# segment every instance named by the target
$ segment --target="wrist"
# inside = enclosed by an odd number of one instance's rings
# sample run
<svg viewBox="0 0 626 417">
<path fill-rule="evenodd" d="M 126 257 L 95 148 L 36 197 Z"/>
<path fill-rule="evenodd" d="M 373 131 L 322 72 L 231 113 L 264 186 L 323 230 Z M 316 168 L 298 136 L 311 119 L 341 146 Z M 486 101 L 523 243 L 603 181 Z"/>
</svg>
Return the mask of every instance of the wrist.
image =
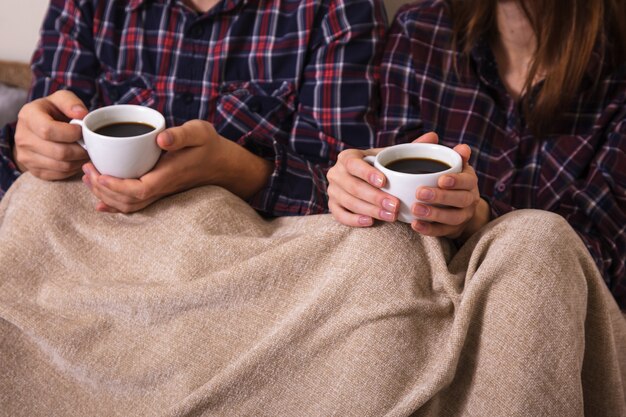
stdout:
<svg viewBox="0 0 626 417">
<path fill-rule="evenodd" d="M 249 199 L 265 187 L 273 171 L 273 163 L 251 152 L 242 146 L 225 138 L 220 137 L 225 148 L 224 154 L 223 167 L 220 171 L 219 178 L 215 183 L 230 191 L 243 199 Z"/>
</svg>

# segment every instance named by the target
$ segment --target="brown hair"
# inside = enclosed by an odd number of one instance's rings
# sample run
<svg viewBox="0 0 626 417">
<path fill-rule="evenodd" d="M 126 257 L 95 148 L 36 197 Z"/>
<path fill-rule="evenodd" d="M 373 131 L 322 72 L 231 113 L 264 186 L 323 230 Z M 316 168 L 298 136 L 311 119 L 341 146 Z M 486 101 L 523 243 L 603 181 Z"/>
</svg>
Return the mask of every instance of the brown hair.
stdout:
<svg viewBox="0 0 626 417">
<path fill-rule="evenodd" d="M 527 99 L 524 105 L 527 122 L 535 134 L 549 127 L 549 122 L 558 116 L 560 109 L 578 92 L 593 52 L 597 46 L 605 66 L 615 68 L 626 61 L 626 0 L 573 0 L 566 2 L 559 0 L 517 0 L 528 19 L 536 37 L 537 47 L 524 88 L 525 93 L 531 91 L 532 84 L 540 70 L 545 75 L 543 85 L 531 106 Z M 482 36 L 490 36 L 497 32 L 496 13 L 497 0 L 452 0 L 452 13 L 454 25 L 454 40 L 456 47 L 467 54 Z M 603 70 L 602 65 L 598 65 L 593 76 L 597 82 Z"/>
</svg>

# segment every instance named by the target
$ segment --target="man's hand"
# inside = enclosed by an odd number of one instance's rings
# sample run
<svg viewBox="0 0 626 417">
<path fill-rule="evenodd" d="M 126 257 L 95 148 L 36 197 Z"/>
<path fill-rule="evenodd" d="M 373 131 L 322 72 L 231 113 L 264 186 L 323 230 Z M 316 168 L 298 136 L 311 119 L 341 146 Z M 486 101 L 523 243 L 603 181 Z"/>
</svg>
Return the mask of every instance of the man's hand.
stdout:
<svg viewBox="0 0 626 417">
<path fill-rule="evenodd" d="M 211 124 L 205 121 L 195 120 L 186 123 L 182 126 L 168 129 L 157 136 L 157 143 L 165 152 L 161 157 L 154 169 L 138 179 L 121 179 L 99 174 L 93 164 L 88 163 L 83 166 L 83 181 L 90 189 L 99 201 L 96 205 L 98 211 L 131 213 L 142 209 L 162 197 L 203 185 L 219 185 L 245 199 L 252 196 L 265 185 L 273 169 L 271 163 L 253 154 L 239 145 L 219 135 Z"/>
<path fill-rule="evenodd" d="M 15 144 L 13 152 L 14 159 L 22 172 L 28 171 L 39 178 L 47 180 L 57 180 L 70 177 L 79 172 L 82 165 L 89 159 L 85 150 L 75 142 L 81 138 L 81 127 L 67 123 L 71 118 L 81 119 L 87 114 L 87 110 L 80 99 L 70 91 L 58 91 L 47 97 L 36 100 L 25 105 L 20 111 L 15 135 Z"/>
</svg>

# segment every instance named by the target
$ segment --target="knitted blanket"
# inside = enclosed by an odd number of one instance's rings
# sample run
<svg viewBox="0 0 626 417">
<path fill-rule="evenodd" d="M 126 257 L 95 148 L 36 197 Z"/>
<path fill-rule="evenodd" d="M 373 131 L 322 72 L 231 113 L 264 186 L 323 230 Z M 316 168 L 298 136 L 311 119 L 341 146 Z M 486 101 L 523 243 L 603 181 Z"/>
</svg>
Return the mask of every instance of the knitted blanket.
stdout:
<svg viewBox="0 0 626 417">
<path fill-rule="evenodd" d="M 80 181 L 44 182 L 24 173 L 0 203 L 0 416 L 341 416 L 626 416 L 623 381 L 626 374 L 626 323 L 575 235 L 562 252 L 563 265 L 549 265 L 550 252 L 524 263 L 519 254 L 537 242 L 556 242 L 562 225 L 541 215 L 521 211 L 497 220 L 458 251 L 448 240 L 422 237 L 403 224 L 383 224 L 364 229 L 343 227 L 327 215 L 266 220 L 235 196 L 217 187 L 201 187 L 163 200 L 134 215 L 96 213 L 93 198 Z M 583 268 L 588 278 L 562 285 Z M 544 278 L 521 280 L 520 275 Z"/>
</svg>

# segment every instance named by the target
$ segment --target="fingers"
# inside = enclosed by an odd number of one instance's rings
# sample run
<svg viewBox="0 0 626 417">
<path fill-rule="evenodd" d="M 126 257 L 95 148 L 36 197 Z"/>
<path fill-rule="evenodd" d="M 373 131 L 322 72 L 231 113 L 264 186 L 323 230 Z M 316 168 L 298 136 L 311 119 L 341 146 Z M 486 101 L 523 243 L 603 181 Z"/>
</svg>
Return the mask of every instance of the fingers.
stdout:
<svg viewBox="0 0 626 417">
<path fill-rule="evenodd" d="M 192 120 L 180 126 L 167 129 L 160 133 L 157 137 L 157 144 L 164 150 L 169 151 L 173 151 L 188 147 L 202 146 L 209 140 L 217 138 L 217 133 L 213 125 L 207 122 L 199 120 Z"/>
<path fill-rule="evenodd" d="M 60 90 L 47 97 L 48 102 L 52 104 L 57 110 L 69 119 L 82 119 L 88 112 L 82 101 L 72 92 L 65 90 Z"/>
<path fill-rule="evenodd" d="M 425 134 L 414 140 L 413 141 L 412 143 L 430 143 L 437 144 L 438 142 L 438 135 L 434 132 L 429 132 Z"/>
<path fill-rule="evenodd" d="M 438 187 L 420 187 L 416 192 L 416 199 L 432 204 L 456 207 L 465 207 L 474 203 L 478 194 L 478 179 L 474 170 L 470 165 L 466 164 L 462 172 L 458 174 L 447 174 L 440 177 L 438 181 Z"/>
<path fill-rule="evenodd" d="M 431 223 L 426 221 L 418 220 L 414 220 L 411 224 L 412 229 L 419 233 L 427 236 L 438 237 L 446 237 L 454 239 L 458 237 L 462 233 L 462 229 L 457 226 L 450 225 L 438 223 Z"/>
<path fill-rule="evenodd" d="M 87 112 L 79 98 L 69 91 L 59 91 L 45 98 L 34 101 L 24 106 L 18 116 L 18 122 L 15 135 L 15 158 L 22 170 L 27 170 L 37 177 L 48 180 L 55 180 L 69 177 L 79 172 L 81 164 L 88 160 L 87 152 L 81 147 L 74 143 L 81 138 L 81 127 L 66 123 L 69 118 L 82 118 Z"/>
<path fill-rule="evenodd" d="M 468 164 L 471 154 L 471 149 L 468 145 L 464 144 L 461 144 L 456 146 L 452 149 L 455 150 L 460 155 L 464 164 Z"/>
<path fill-rule="evenodd" d="M 363 159 L 366 153 L 354 149 L 350 149 L 339 153 L 338 158 L 337 165 L 342 166 L 348 174 L 364 181 L 377 188 L 383 187 L 386 183 L 386 179 L 383 174 Z"/>
<path fill-rule="evenodd" d="M 386 180 L 383 174 L 362 159 L 365 155 L 378 153 L 377 149 L 365 151 L 352 149 L 344 151 L 339 154 L 337 163 L 329 171 L 327 176 L 329 181 L 328 191 L 329 199 L 329 208 L 335 219 L 343 224 L 357 227 L 372 226 L 374 219 L 386 221 L 396 221 L 399 207 L 399 200 L 395 197 L 391 196 L 379 189 L 385 184 Z"/>
<path fill-rule="evenodd" d="M 416 193 L 417 202 L 410 208 L 417 219 L 412 224 L 412 228 L 419 233 L 431 236 L 443 236 L 455 238 L 461 235 L 476 213 L 476 208 L 480 200 L 480 195 L 478 189 L 478 179 L 473 168 L 467 163 L 471 154 L 470 148 L 465 145 L 460 145 L 454 148 L 460 154 L 464 161 L 463 172 L 456 174 L 447 174 L 440 177 L 438 181 L 438 187 L 419 187 Z"/>
<path fill-rule="evenodd" d="M 332 188 L 333 202 L 342 202 L 336 205 L 349 212 L 385 221 L 395 221 L 397 217 L 396 202 L 386 197 L 384 192 L 379 196 L 376 189 L 361 181 L 357 188 L 362 188 L 361 192 L 350 193 L 339 187 Z M 380 203 L 373 204 L 368 201 L 377 200 L 382 197 Z M 351 223 L 354 223 L 356 217 L 352 217 Z M 356 197 L 355 195 L 361 196 L 361 198 Z"/>
<path fill-rule="evenodd" d="M 83 166 L 83 181 L 99 201 L 96 207 L 97 211 L 131 213 L 143 209 L 158 198 L 152 191 L 154 188 L 146 184 L 140 179 L 121 179 L 104 175 L 100 175 L 92 163 L 88 163 Z"/>
<path fill-rule="evenodd" d="M 24 106 L 18 116 L 18 128 L 21 124 L 22 129 L 30 132 L 38 138 L 43 140 L 64 143 L 71 143 L 75 142 L 81 138 L 81 130 L 80 126 L 65 123 L 71 118 L 82 118 L 87 112 L 82 103 L 73 93 L 65 91 L 59 91 L 48 97 L 34 101 Z"/>
</svg>

